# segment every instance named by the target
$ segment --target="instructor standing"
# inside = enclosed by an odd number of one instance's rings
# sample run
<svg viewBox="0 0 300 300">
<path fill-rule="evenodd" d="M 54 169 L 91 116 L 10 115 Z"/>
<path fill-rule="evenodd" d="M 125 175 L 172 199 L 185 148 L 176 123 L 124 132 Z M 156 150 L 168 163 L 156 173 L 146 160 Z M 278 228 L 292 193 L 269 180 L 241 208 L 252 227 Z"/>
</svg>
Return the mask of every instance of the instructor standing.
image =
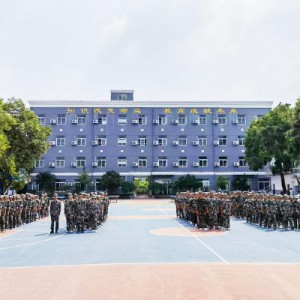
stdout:
<svg viewBox="0 0 300 300">
<path fill-rule="evenodd" d="M 51 229 L 50 234 L 53 234 L 54 232 L 54 222 L 55 224 L 55 233 L 57 233 L 59 228 L 59 217 L 61 210 L 61 204 L 59 200 L 58 201 L 58 197 L 57 193 L 54 193 L 54 199 L 55 200 L 51 201 L 50 207 L 51 223 Z"/>
</svg>

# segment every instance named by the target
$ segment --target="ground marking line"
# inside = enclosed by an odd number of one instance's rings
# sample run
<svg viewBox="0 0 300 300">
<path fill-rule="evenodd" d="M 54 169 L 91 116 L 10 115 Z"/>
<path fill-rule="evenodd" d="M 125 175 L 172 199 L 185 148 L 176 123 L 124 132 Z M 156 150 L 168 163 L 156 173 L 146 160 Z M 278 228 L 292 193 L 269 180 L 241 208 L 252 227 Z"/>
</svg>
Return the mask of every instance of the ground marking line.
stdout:
<svg viewBox="0 0 300 300">
<path fill-rule="evenodd" d="M 229 264 L 230 263 L 219 254 L 204 242 L 201 239 L 191 232 L 185 227 L 181 224 L 175 219 L 171 219 L 170 217 L 170 219 L 175 221 L 176 222 L 183 228 L 193 237 L 204 246 L 215 255 L 222 261 L 227 264 Z M 170 216 L 169 214 L 162 210 L 161 210 L 159 206 L 158 205 L 158 209 L 163 213 L 168 216 Z"/>
<path fill-rule="evenodd" d="M 50 241 L 61 237 L 65 235 L 66 235 L 66 231 L 65 233 L 55 236 L 51 238 L 45 239 L 46 240 L 39 241 L 28 243 L 21 244 L 13 246 L 5 247 L 0 248 L 0 250 L 4 250 L 18 248 L 25 246 L 35 245 L 41 243 Z"/>
<path fill-rule="evenodd" d="M 197 265 L 200 266 L 207 265 L 224 266 L 223 262 L 202 262 L 197 261 L 193 262 L 136 262 L 132 263 L 128 262 L 122 263 L 108 263 L 88 264 L 66 265 L 51 265 L 31 266 L 9 267 L 0 267 L 0 271 L 24 269 L 49 268 L 49 269 L 54 268 L 68 268 L 89 267 L 122 266 L 131 266 L 156 265 L 160 266 L 161 265 L 189 265 L 193 266 Z M 236 266 L 244 266 L 242 265 L 251 266 L 255 265 L 259 266 L 263 266 L 267 265 L 272 266 L 272 265 L 277 266 L 291 266 L 300 267 L 300 262 L 291 263 L 293 262 L 288 263 L 274 262 L 234 262 L 227 265 L 231 266 L 229 267 Z"/>
</svg>

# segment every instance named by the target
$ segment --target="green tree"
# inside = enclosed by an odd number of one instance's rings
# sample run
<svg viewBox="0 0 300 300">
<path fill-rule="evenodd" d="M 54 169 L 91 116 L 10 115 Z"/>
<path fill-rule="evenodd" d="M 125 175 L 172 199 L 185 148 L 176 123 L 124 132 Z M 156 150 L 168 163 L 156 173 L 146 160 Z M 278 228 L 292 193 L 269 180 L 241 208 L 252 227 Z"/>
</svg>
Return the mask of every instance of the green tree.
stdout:
<svg viewBox="0 0 300 300">
<path fill-rule="evenodd" d="M 217 188 L 221 190 L 226 190 L 228 186 L 228 179 L 224 176 L 219 176 L 217 179 L 216 184 Z"/>
<path fill-rule="evenodd" d="M 55 183 L 56 179 L 55 175 L 50 173 L 51 172 L 42 172 L 36 175 L 36 182 L 39 186 L 39 190 L 51 194 L 54 192 L 55 188 Z"/>
<path fill-rule="evenodd" d="M 105 189 L 107 190 L 108 194 L 111 194 L 116 192 L 116 191 L 120 186 L 122 181 L 121 177 L 118 172 L 112 171 L 108 171 L 102 176 L 101 181 L 101 186 Z"/>
<path fill-rule="evenodd" d="M 298 98 L 294 109 L 293 122 L 293 130 L 294 146 L 295 154 L 297 161 L 298 164 L 300 164 L 300 98 Z"/>
<path fill-rule="evenodd" d="M 203 187 L 202 182 L 202 180 L 198 179 L 193 175 L 187 174 L 187 175 L 179 177 L 177 181 L 175 181 L 174 186 L 177 191 L 190 191 L 192 192 L 198 189 Z"/>
<path fill-rule="evenodd" d="M 79 175 L 78 179 L 78 183 L 77 187 L 76 192 L 87 191 L 92 184 L 92 182 L 90 178 L 89 174 L 84 168 L 83 170 Z"/>
<path fill-rule="evenodd" d="M 41 126 L 35 114 L 26 108 L 22 100 L 12 99 L 5 103 L 0 102 L 1 106 L 0 115 L 4 116 L 4 123 L 7 125 L 2 125 L 2 119 L 1 117 L 0 134 L 0 142 L 2 151 L 0 157 L 0 190 L 3 192 L 11 185 L 14 177 L 18 176 L 19 170 L 23 169 L 28 173 L 33 169 L 34 159 L 39 159 L 47 150 L 49 146 L 47 140 L 52 130 L 48 127 Z M 1 134 L 1 128 L 3 128 Z"/>
<path fill-rule="evenodd" d="M 133 183 L 128 181 L 122 181 L 121 186 L 122 195 L 123 194 L 129 194 L 133 193 L 134 189 L 135 188 Z"/>
<path fill-rule="evenodd" d="M 149 192 L 149 180 L 142 180 L 138 178 L 137 177 L 134 181 L 135 190 L 137 194 L 145 194 Z"/>
<path fill-rule="evenodd" d="M 246 191 L 247 191 L 251 188 L 250 187 L 247 183 L 247 180 L 246 175 L 242 175 L 244 176 L 235 176 L 232 182 L 232 185 L 235 190 Z"/>
<path fill-rule="evenodd" d="M 282 189 L 285 194 L 287 192 L 284 175 L 291 172 L 295 161 L 295 155 L 292 132 L 293 126 L 293 110 L 291 109 L 289 104 L 280 104 L 259 120 L 254 120 L 247 131 L 245 140 L 246 156 L 246 161 L 248 162 L 250 169 L 256 171 L 263 168 L 270 162 L 270 168 L 273 175 L 280 175 L 281 179 Z"/>
</svg>

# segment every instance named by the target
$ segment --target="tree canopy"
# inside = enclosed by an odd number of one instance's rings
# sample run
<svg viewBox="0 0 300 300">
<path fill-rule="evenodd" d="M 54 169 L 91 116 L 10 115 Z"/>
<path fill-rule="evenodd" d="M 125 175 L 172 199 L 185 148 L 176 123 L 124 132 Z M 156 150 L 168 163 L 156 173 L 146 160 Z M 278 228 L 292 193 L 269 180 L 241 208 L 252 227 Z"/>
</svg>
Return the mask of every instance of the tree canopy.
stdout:
<svg viewBox="0 0 300 300">
<path fill-rule="evenodd" d="M 245 143 L 245 149 L 246 160 L 248 163 L 251 170 L 258 171 L 268 164 L 273 175 L 280 175 L 281 177 L 282 188 L 284 193 L 287 193 L 284 175 L 292 171 L 295 161 L 295 146 L 293 140 L 293 130 L 294 126 L 293 117 L 293 110 L 289 104 L 279 104 L 279 105 L 261 118 L 252 122 L 246 134 Z"/>
<path fill-rule="evenodd" d="M 202 188 L 202 182 L 199 178 L 198 180 L 194 175 L 187 174 L 187 175 L 179 177 L 177 181 L 175 181 L 174 186 L 176 190 L 181 191 L 190 191 L 192 192 L 200 188 Z"/>
<path fill-rule="evenodd" d="M 33 168 L 35 159 L 39 159 L 47 150 L 49 146 L 47 140 L 52 130 L 48 127 L 41 126 L 38 119 L 34 113 L 25 107 L 25 104 L 19 99 L 12 99 L 4 103 L 2 99 L 0 102 L 0 120 L 1 118 L 0 128 L 0 193 L 4 193 L 7 188 L 12 184 L 13 180 L 19 180 L 20 172 L 28 174 Z M 25 185 L 27 181 L 23 179 Z"/>
<path fill-rule="evenodd" d="M 116 191 L 121 185 L 122 180 L 120 174 L 114 171 L 108 171 L 102 176 L 101 181 L 101 186 L 105 189 L 107 189 L 109 195 L 110 194 L 115 193 Z"/>
</svg>

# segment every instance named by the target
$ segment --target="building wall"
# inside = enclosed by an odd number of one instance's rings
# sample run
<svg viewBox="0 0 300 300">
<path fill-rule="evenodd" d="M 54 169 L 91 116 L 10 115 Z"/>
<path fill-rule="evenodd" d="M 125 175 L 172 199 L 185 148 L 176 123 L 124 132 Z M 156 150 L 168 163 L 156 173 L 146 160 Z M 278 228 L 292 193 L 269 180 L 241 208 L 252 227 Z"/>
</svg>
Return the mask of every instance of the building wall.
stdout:
<svg viewBox="0 0 300 300">
<path fill-rule="evenodd" d="M 93 179 L 99 178 L 109 170 L 114 170 L 129 178 L 152 175 L 154 179 L 169 178 L 173 181 L 180 176 L 187 174 L 193 174 L 200 178 L 209 180 L 211 189 L 215 189 L 215 183 L 217 176 L 224 175 L 232 179 L 234 175 L 241 175 L 246 174 L 250 179 L 254 190 L 258 189 L 258 179 L 267 177 L 264 169 L 259 172 L 251 172 L 247 166 L 234 166 L 244 155 L 244 147 L 241 140 L 250 124 L 254 118 L 265 114 L 270 110 L 271 102 L 260 103 L 244 102 L 225 103 L 217 102 L 201 102 L 197 101 L 180 103 L 170 102 L 137 102 L 129 95 L 127 101 L 104 101 L 100 102 L 92 101 L 30 101 L 31 108 L 44 124 L 52 128 L 52 133 L 48 140 L 52 145 L 42 159 L 44 165 L 36 168 L 31 176 L 46 171 L 55 174 L 57 178 L 73 183 L 82 170 L 76 161 L 78 157 L 85 157 L 86 161 L 85 169 L 89 172 Z M 105 167 L 93 166 L 97 161 L 97 157 L 105 157 L 106 161 Z M 86 146 L 72 145 L 72 141 L 77 141 L 83 135 L 86 140 Z M 199 161 L 199 157 L 207 157 L 207 166 L 195 166 Z M 118 159 L 123 157 L 127 159 L 127 166 L 118 167 Z M 227 157 L 227 166 L 216 166 L 221 157 Z M 59 167 L 56 162 L 57 157 L 65 158 L 65 167 Z M 127 137 L 127 145 L 119 146 L 117 140 L 122 137 Z M 135 166 L 143 156 L 148 161 L 146 166 Z M 101 137 L 106 139 L 106 145 L 92 145 Z M 206 137 L 207 145 L 196 145 L 195 141 Z M 165 167 L 154 165 L 164 158 L 168 159 Z M 167 138 L 167 145 L 156 145 L 160 138 Z M 186 166 L 174 166 L 184 158 L 188 159 Z M 82 116 L 86 117 L 85 125 L 81 124 L 74 124 L 75 120 L 79 121 Z M 215 145 L 215 141 L 223 142 L 221 136 L 226 136 L 226 145 Z M 118 120 L 122 116 L 127 118 L 127 124 L 120 125 Z M 57 143 L 62 135 L 65 139 L 65 145 L 61 146 Z M 245 116 L 246 124 L 236 124 L 238 119 L 242 120 L 241 116 Z M 198 124 L 199 118 L 206 118 L 206 124 Z M 106 116 L 107 120 L 106 124 L 101 124 L 101 116 Z M 162 115 L 166 117 L 166 124 L 160 124 Z M 65 115 L 65 124 L 60 126 L 59 121 Z M 180 124 L 183 115 L 186 119 L 186 124 Z M 223 116 L 227 119 L 225 124 L 220 124 Z M 179 145 L 184 142 L 186 137 L 187 145 Z M 145 137 L 146 144 L 140 145 Z M 111 100 L 119 98 L 114 94 Z M 219 117 L 219 123 L 215 123 Z"/>
</svg>

